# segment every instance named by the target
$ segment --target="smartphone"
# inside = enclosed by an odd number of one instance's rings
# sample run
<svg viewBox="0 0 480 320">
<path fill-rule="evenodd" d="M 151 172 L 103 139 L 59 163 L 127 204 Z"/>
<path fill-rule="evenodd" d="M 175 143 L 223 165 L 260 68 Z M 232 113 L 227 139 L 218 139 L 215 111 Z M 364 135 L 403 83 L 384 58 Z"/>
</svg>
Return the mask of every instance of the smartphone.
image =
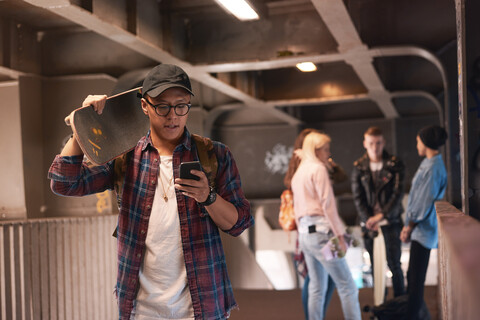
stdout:
<svg viewBox="0 0 480 320">
<path fill-rule="evenodd" d="M 193 161 L 189 162 L 182 162 L 180 165 L 180 177 L 181 179 L 185 179 L 200 180 L 200 177 L 197 176 L 190 173 L 191 170 L 195 170 L 202 171 L 202 169 L 201 165 L 199 161 Z"/>
</svg>

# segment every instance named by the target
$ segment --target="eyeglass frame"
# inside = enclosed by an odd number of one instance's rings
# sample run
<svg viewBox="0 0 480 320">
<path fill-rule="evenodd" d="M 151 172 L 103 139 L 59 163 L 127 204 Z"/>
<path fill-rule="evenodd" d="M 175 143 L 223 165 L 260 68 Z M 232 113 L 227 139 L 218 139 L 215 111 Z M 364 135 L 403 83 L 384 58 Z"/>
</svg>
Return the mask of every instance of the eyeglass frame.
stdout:
<svg viewBox="0 0 480 320">
<path fill-rule="evenodd" d="M 188 114 L 192 105 L 190 104 L 192 103 L 180 103 L 174 106 L 167 104 L 162 104 L 162 103 L 155 105 L 151 103 L 148 99 L 144 98 L 141 98 L 144 100 L 152 107 L 157 115 L 160 116 L 166 117 L 170 112 L 172 108 L 173 108 L 176 115 L 179 116 L 184 116 Z M 181 115 L 177 113 L 177 106 L 179 106 L 180 105 L 186 105 L 187 107 L 187 111 L 186 113 Z M 167 113 L 163 115 L 162 115 L 157 112 L 157 108 L 160 106 L 167 107 L 169 108 Z"/>
</svg>

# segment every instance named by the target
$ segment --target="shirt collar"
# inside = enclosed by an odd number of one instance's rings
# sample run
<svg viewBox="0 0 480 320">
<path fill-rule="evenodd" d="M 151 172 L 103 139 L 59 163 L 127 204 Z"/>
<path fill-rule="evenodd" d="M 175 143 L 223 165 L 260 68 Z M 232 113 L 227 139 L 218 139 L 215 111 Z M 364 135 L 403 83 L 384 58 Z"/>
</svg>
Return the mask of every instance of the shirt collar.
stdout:
<svg viewBox="0 0 480 320">
<path fill-rule="evenodd" d="M 425 157 L 426 163 L 433 163 L 437 161 L 442 158 L 442 157 L 441 153 L 437 153 L 439 154 L 432 156 L 434 157 L 429 158 Z"/>
<path fill-rule="evenodd" d="M 187 150 L 191 150 L 192 145 L 191 142 L 191 135 L 187 128 L 185 126 L 183 137 L 181 141 L 181 143 Z"/>
<path fill-rule="evenodd" d="M 137 144 L 141 145 L 141 151 L 145 151 L 149 146 L 154 147 L 151 138 L 151 130 L 149 130 L 146 135 L 146 136 L 141 139 Z M 191 135 L 187 128 L 185 127 L 183 136 L 182 137 L 180 144 L 181 145 L 188 150 L 191 150 Z"/>
<path fill-rule="evenodd" d="M 370 162 L 371 162 L 367 152 L 365 152 L 363 156 L 359 159 L 359 165 L 364 169 L 362 170 L 367 170 L 369 167 Z M 389 153 L 385 150 L 383 150 L 382 153 L 382 161 L 385 166 L 386 163 L 388 166 L 390 161 L 389 161 L 391 157 Z"/>
</svg>

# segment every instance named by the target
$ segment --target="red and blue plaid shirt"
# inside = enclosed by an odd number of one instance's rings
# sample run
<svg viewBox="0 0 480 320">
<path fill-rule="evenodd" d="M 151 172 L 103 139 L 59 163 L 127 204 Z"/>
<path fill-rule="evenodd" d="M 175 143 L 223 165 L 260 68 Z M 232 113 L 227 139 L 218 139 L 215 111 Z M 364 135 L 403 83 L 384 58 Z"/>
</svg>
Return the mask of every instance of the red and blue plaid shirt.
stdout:
<svg viewBox="0 0 480 320">
<path fill-rule="evenodd" d="M 133 308 L 139 285 L 139 272 L 145 250 L 145 241 L 159 170 L 160 158 L 148 135 L 140 140 L 133 151 L 133 155 L 128 160 L 119 214 L 117 233 L 118 257 L 118 270 L 116 290 L 119 308 L 119 319 L 129 320 Z M 186 267 L 188 284 L 192 299 L 195 319 L 226 319 L 236 304 L 227 271 L 224 253 L 218 228 L 208 215 L 206 209 L 192 198 L 184 196 L 177 189 L 176 194 L 180 223 L 181 239 Z M 67 196 L 81 196 L 101 192 L 107 189 L 114 189 L 114 160 L 102 166 L 92 166 L 83 161 L 83 156 L 61 157 L 57 155 L 47 175 L 51 180 L 51 188 L 57 194 Z M 231 153 L 225 145 L 214 141 L 214 148 L 218 163 L 216 182 L 217 193 L 224 199 L 232 203 L 238 211 L 238 222 L 229 230 L 224 231 L 236 237 L 253 224 L 253 218 L 250 214 L 250 203 L 244 198 L 239 173 Z M 175 149 L 173 155 L 174 178 L 179 177 L 179 166 L 181 162 L 198 160 L 197 150 L 186 128 L 183 140 Z"/>
</svg>

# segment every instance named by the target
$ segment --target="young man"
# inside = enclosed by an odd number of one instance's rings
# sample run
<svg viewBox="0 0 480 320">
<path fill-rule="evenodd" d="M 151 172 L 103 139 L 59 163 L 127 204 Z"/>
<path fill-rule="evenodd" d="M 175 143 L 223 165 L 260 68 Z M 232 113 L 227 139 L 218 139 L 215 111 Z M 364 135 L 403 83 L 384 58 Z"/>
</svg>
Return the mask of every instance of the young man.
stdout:
<svg viewBox="0 0 480 320">
<path fill-rule="evenodd" d="M 83 153 L 75 138 L 71 138 L 51 166 L 49 173 L 52 190 L 58 194 L 68 196 L 81 196 L 113 189 L 116 181 L 123 181 L 119 211 L 117 234 L 118 254 L 118 269 L 116 291 L 119 309 L 119 319 L 125 320 L 136 319 L 226 319 L 236 304 L 226 269 L 225 258 L 218 229 L 236 237 L 253 224 L 249 203 L 244 196 L 238 171 L 232 155 L 226 146 L 217 142 L 212 142 L 218 165 L 216 180 L 216 189 L 211 188 L 204 171 L 190 170 L 201 180 L 179 179 L 179 167 L 181 162 L 198 160 L 197 147 L 186 126 L 192 93 L 189 77 L 181 68 L 171 65 L 161 64 L 150 71 L 143 83 L 141 106 L 150 123 L 150 130 L 138 143 L 125 159 L 126 169 L 120 178 L 115 171 L 115 160 L 101 166 L 92 166 L 83 161 Z M 105 106 L 106 96 L 88 96 L 83 103 L 83 107 L 92 107 L 100 114 Z"/>
<path fill-rule="evenodd" d="M 352 192 L 362 228 L 365 247 L 368 252 L 373 268 L 373 239 L 377 234 L 380 222 L 385 220 L 389 223 L 381 227 L 385 242 L 387 263 L 393 275 L 392 282 L 395 297 L 405 294 L 404 278 L 400 263 L 401 251 L 401 243 L 399 237 L 403 226 L 401 216 L 403 209 L 401 202 L 403 194 L 404 166 L 402 162 L 394 156 L 390 155 L 384 150 L 385 142 L 381 129 L 377 127 L 370 127 L 364 134 L 363 144 L 366 152 L 362 157 L 355 161 L 351 178 Z"/>
</svg>

